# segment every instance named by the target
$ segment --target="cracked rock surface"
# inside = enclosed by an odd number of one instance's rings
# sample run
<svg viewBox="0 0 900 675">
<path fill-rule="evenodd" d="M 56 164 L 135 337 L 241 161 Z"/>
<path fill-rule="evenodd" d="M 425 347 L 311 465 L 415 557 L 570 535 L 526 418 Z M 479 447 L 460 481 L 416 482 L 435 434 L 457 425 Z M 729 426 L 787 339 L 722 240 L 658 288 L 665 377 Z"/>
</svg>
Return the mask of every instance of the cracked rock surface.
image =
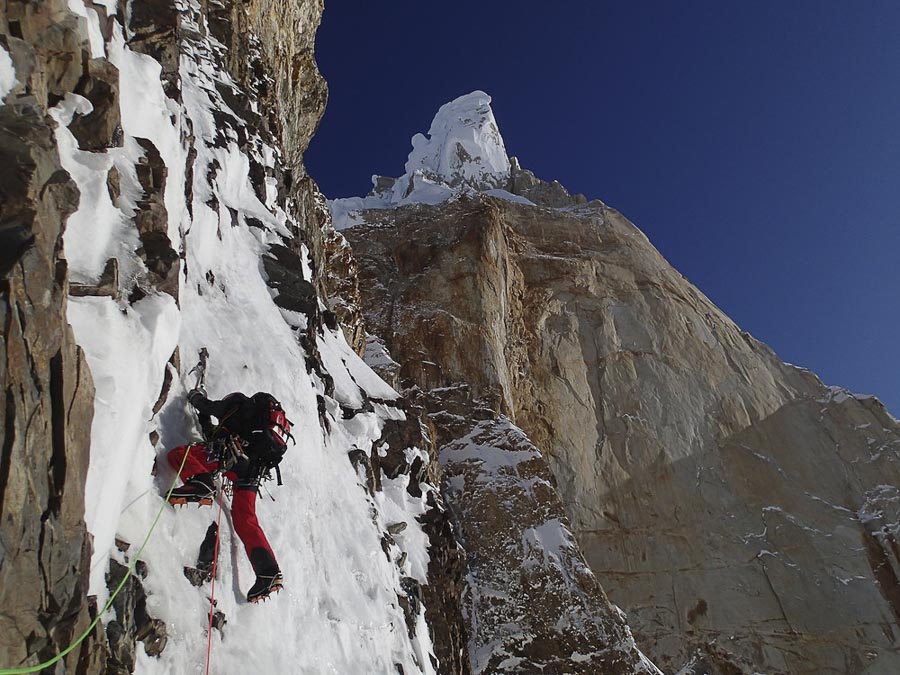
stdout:
<svg viewBox="0 0 900 675">
<path fill-rule="evenodd" d="M 65 218 L 78 207 L 79 191 L 61 167 L 47 107 L 78 84 L 87 61 L 84 36 L 62 0 L 54 0 L 37 7 L 32 3 L 8 2 L 0 29 L 0 39 L 11 53 L 19 81 L 0 107 L 0 336 L 3 362 L 0 372 L 0 428 L 3 432 L 0 472 L 0 667 L 34 665 L 50 658 L 86 629 L 90 619 L 86 594 L 90 541 L 83 519 L 84 499 L 94 388 L 82 351 L 77 347 L 65 318 L 68 286 L 66 261 L 61 254 Z M 79 660 L 84 672 L 96 672 L 101 659 L 94 639 L 87 640 L 62 661 L 66 671 L 74 673 Z"/>
<path fill-rule="evenodd" d="M 665 261 L 636 226 L 598 201 L 578 205 L 544 198 L 545 208 L 477 195 L 438 204 L 364 211 L 359 225 L 343 230 L 359 263 L 361 301 L 369 331 L 380 336 L 399 368 L 400 385 L 437 391 L 460 382 L 512 420 L 547 454 L 578 543 L 610 599 L 627 611 L 637 643 L 658 666 L 669 672 L 688 665 L 696 672 L 751 673 L 898 672 L 898 531 L 900 426 L 878 400 L 824 385 L 814 374 L 784 363 L 766 346 L 743 331 Z"/>
</svg>

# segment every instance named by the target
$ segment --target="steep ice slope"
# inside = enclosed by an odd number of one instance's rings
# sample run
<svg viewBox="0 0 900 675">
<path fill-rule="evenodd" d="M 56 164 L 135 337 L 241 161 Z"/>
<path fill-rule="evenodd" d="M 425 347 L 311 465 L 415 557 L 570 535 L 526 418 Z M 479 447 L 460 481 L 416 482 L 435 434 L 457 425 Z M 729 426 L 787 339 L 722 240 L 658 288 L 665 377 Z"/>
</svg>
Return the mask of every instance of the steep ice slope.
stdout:
<svg viewBox="0 0 900 675">
<path fill-rule="evenodd" d="M 165 95 L 159 62 L 130 50 L 116 24 L 108 53 L 120 70 L 124 146 L 101 153 L 84 153 L 66 127 L 75 113 L 89 111 L 88 101 L 72 94 L 55 110 L 62 160 L 84 195 L 64 237 L 73 276 L 86 284 L 97 283 L 108 257 L 118 259 L 119 281 L 116 297 L 72 298 L 68 312 L 78 343 L 85 349 L 97 388 L 85 517 L 95 538 L 91 591 L 103 596 L 108 556 L 127 560 L 149 531 L 174 475 L 164 461 L 165 450 L 198 437 L 183 395 L 195 379 L 188 373 L 201 346 L 211 352 L 207 386 L 213 398 L 234 391 L 268 390 L 280 399 L 294 424 L 297 443 L 282 463 L 285 485 L 258 501 L 258 513 L 285 575 L 285 590 L 264 605 L 248 605 L 243 597 L 254 577 L 225 511 L 215 599 L 228 620 L 223 632 L 213 634 L 212 661 L 216 673 L 360 673 L 433 672 L 428 634 L 421 610 L 411 638 L 398 598 L 404 574 L 424 582 L 428 542 L 414 517 L 424 510 L 424 498 L 412 498 L 404 489 L 408 476 L 384 481 L 384 490 L 370 498 L 346 455 L 355 447 L 368 450 L 385 420 L 404 416 L 391 402 L 397 397 L 347 346 L 340 331 L 313 325 L 311 314 L 279 308 L 267 283 L 262 260 L 270 244 L 292 244 L 294 228 L 275 180 L 266 177 L 263 191 L 251 179 L 251 166 L 275 168 L 279 154 L 225 102 L 243 94 L 219 66 L 225 49 L 210 36 L 197 2 L 181 3 L 180 84 L 183 104 Z M 209 588 L 194 589 L 181 572 L 194 561 L 206 528 L 219 509 L 165 508 L 142 557 L 150 567 L 146 582 L 149 612 L 167 623 L 169 642 L 159 659 L 138 651 L 137 673 L 202 673 Z M 164 193 L 165 219 L 157 226 L 180 255 L 175 293 L 160 292 L 147 250 L 146 232 L 139 232 L 134 218 L 149 198 L 140 167 L 154 166 L 156 151 L 164 167 L 156 183 Z M 385 555 L 382 538 L 388 524 L 408 523 Z M 312 275 L 304 246 L 299 248 L 297 275 L 309 280 Z M 121 190 L 114 199 L 107 188 L 114 168 Z M 113 546 L 116 538 L 132 543 L 124 555 Z M 300 347 L 303 335 L 313 337 L 315 352 Z M 156 458 L 159 475 L 150 475 Z"/>
</svg>

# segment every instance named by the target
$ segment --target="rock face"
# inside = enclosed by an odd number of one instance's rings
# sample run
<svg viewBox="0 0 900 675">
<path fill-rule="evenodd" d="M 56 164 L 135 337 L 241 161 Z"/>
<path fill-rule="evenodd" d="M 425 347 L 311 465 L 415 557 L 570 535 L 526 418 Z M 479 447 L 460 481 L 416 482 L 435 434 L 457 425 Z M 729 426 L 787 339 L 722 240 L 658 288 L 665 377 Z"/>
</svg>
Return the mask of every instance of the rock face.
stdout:
<svg viewBox="0 0 900 675">
<path fill-rule="evenodd" d="M 271 3 L 260 0 L 248 2 L 226 0 L 207 7 L 206 16 L 214 36 L 227 47 L 227 68 L 246 91 L 259 100 L 259 113 L 249 110 L 246 98 L 241 102 L 240 116 L 251 119 L 254 128 L 275 138 L 284 154 L 274 177 L 291 202 L 290 210 L 298 223 L 297 244 L 304 243 L 309 247 L 317 270 L 322 271 L 325 266 L 325 235 L 323 228 L 327 218 L 323 199 L 314 181 L 308 176 L 303 161 L 303 156 L 324 112 L 327 99 L 327 86 L 317 67 L 314 52 L 315 34 L 320 22 L 324 5 L 323 0 L 292 0 L 280 4 L 274 12 Z M 324 274 L 316 274 L 320 290 L 326 289 Z"/>
<path fill-rule="evenodd" d="M 441 446 L 439 457 L 443 471 L 443 490 L 467 558 L 466 615 L 469 619 L 468 659 L 473 673 L 532 672 L 575 673 L 659 673 L 636 648 L 622 614 L 610 604 L 599 583 L 588 567 L 572 535 L 551 471 L 543 455 L 510 420 L 466 399 L 466 388 L 456 388 L 431 398 L 432 418 L 444 436 L 457 437 Z M 470 420 L 468 433 L 460 435 L 460 419 Z"/>
<path fill-rule="evenodd" d="M 548 454 L 575 536 L 608 596 L 627 611 L 638 645 L 665 671 L 692 664 L 695 672 L 895 672 L 900 666 L 894 645 L 898 631 L 898 503 L 900 426 L 878 401 L 824 386 L 813 374 L 781 362 L 771 350 L 741 330 L 662 258 L 642 233 L 618 213 L 598 202 L 585 203 L 529 181 L 531 200 L 565 208 L 546 208 L 483 195 L 460 195 L 442 203 L 364 210 L 355 215 L 357 225 L 343 231 L 357 256 L 368 331 L 379 335 L 400 367 L 400 384 L 432 391 L 462 383 L 505 414 Z"/>
<path fill-rule="evenodd" d="M 227 34 L 229 41 L 223 41 L 229 49 L 229 69 L 240 81 L 262 96 L 263 109 L 271 111 L 270 129 L 281 141 L 286 163 L 295 170 L 299 170 L 298 178 L 304 177 L 303 156 L 324 112 L 327 98 L 327 86 L 316 65 L 314 54 L 315 35 L 320 22 L 324 5 L 323 0 L 291 0 L 280 5 L 274 12 L 270 3 L 259 0 L 240 2 L 227 0 L 220 9 L 211 6 L 208 15 L 214 25 L 217 19 L 231 22 L 233 30 Z M 248 69 L 246 57 L 249 52 L 254 54 Z"/>
<path fill-rule="evenodd" d="M 0 107 L 0 298 L 3 362 L 0 370 L 0 423 L 3 439 L 0 473 L 0 660 L 1 667 L 34 665 L 50 658 L 87 628 L 90 618 L 86 600 L 87 572 L 91 543 L 84 524 L 84 491 L 94 390 L 89 370 L 65 320 L 68 286 L 66 262 L 62 254 L 62 237 L 66 218 L 78 205 L 79 193 L 60 163 L 47 106 L 77 85 L 87 64 L 85 37 L 62 1 L 45 3 L 39 8 L 28 2 L 8 2 L 0 27 L 0 42 L 12 57 L 18 82 Z M 101 659 L 93 635 L 62 661 L 67 672 L 96 672 Z"/>
</svg>

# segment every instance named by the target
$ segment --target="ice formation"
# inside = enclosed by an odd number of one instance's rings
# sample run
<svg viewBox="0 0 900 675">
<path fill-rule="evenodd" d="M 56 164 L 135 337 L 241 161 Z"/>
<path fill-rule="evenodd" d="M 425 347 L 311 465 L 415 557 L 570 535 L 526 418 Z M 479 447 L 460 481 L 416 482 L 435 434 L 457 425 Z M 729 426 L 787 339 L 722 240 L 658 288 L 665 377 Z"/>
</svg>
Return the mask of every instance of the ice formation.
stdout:
<svg viewBox="0 0 900 675">
<path fill-rule="evenodd" d="M 412 148 L 405 166 L 405 173 L 396 180 L 373 176 L 373 191 L 368 196 L 336 199 L 329 202 L 335 229 L 342 230 L 360 222 L 360 212 L 366 209 L 386 209 L 415 204 L 437 204 L 463 193 L 483 192 L 499 198 L 526 203 L 532 203 L 503 190 L 510 176 L 510 160 L 490 106 L 491 96 L 477 89 L 440 107 L 432 122 L 427 136 L 420 133 L 412 137 Z"/>
<path fill-rule="evenodd" d="M 482 91 L 476 90 L 444 105 L 439 109 L 432 122 L 427 137 L 417 133 L 412 139 L 412 149 L 405 166 L 405 176 L 411 176 L 417 172 L 434 176 L 451 186 L 466 183 L 473 187 L 502 184 L 509 175 L 510 164 L 502 138 L 490 107 L 491 97 Z"/>
</svg>

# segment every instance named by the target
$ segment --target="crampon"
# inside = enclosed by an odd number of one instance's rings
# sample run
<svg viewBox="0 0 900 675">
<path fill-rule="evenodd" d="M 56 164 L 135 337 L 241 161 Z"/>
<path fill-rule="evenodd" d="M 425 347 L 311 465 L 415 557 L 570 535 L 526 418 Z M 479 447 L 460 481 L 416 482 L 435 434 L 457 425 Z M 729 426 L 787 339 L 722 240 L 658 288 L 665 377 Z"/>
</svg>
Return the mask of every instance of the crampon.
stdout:
<svg viewBox="0 0 900 675">
<path fill-rule="evenodd" d="M 280 571 L 273 576 L 267 576 L 261 575 L 257 577 L 256 581 L 249 591 L 247 597 L 248 602 L 253 603 L 266 600 L 271 594 L 279 592 L 283 587 L 283 578 Z"/>
</svg>

